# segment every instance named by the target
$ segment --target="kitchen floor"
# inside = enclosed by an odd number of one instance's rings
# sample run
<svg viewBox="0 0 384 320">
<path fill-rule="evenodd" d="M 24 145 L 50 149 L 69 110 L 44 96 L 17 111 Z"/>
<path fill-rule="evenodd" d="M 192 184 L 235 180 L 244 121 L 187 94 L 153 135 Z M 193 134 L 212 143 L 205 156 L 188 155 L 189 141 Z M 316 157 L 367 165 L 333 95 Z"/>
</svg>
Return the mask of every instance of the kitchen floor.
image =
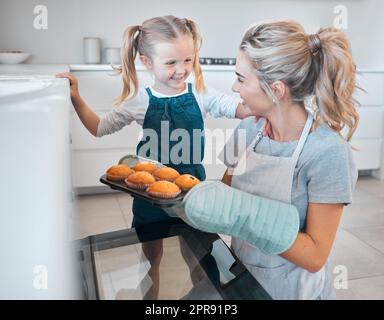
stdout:
<svg viewBox="0 0 384 320">
<path fill-rule="evenodd" d="M 330 258 L 331 271 L 333 272 L 337 298 L 342 299 L 384 299 L 384 181 L 380 181 L 370 177 L 360 177 L 354 194 L 353 204 L 346 207 Z M 132 199 L 129 195 L 120 193 L 78 196 L 79 228 L 76 233 L 76 238 L 128 228 L 131 226 L 132 216 L 131 208 Z M 229 237 L 222 237 L 229 244 Z"/>
</svg>

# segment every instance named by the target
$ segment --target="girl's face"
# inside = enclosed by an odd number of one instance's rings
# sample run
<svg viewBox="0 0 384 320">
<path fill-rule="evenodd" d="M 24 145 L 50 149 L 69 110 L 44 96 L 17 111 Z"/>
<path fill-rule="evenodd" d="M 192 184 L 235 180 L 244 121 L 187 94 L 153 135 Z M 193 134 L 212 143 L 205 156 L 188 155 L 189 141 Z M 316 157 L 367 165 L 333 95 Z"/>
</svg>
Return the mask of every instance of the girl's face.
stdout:
<svg viewBox="0 0 384 320">
<path fill-rule="evenodd" d="M 246 106 L 252 111 L 255 116 L 265 116 L 271 111 L 274 106 L 269 96 L 264 92 L 260 86 L 260 82 L 254 71 L 249 59 L 244 52 L 240 50 L 237 57 L 236 64 L 236 73 L 235 71 L 237 77 L 232 87 L 233 91 L 238 93 Z"/>
<path fill-rule="evenodd" d="M 178 38 L 171 42 L 166 42 L 155 44 L 152 60 L 142 56 L 142 60 L 146 67 L 153 72 L 155 79 L 154 89 L 165 94 L 176 94 L 182 92 L 185 88 L 185 82 L 193 70 L 193 64 L 195 56 L 195 50 L 192 37 L 186 36 Z"/>
</svg>

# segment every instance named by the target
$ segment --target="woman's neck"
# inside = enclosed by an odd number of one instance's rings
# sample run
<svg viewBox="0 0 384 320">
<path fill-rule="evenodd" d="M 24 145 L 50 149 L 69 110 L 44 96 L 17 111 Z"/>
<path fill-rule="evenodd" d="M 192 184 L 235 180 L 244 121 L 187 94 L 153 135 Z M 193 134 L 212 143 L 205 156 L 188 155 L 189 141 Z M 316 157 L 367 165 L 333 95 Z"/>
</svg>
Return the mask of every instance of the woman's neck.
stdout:
<svg viewBox="0 0 384 320">
<path fill-rule="evenodd" d="M 294 141 L 299 139 L 304 128 L 307 118 L 307 112 L 305 109 L 303 104 L 295 102 L 290 103 L 292 104 L 283 104 L 278 106 L 266 116 L 271 125 L 270 136 L 273 140 L 279 141 L 283 142 Z"/>
</svg>

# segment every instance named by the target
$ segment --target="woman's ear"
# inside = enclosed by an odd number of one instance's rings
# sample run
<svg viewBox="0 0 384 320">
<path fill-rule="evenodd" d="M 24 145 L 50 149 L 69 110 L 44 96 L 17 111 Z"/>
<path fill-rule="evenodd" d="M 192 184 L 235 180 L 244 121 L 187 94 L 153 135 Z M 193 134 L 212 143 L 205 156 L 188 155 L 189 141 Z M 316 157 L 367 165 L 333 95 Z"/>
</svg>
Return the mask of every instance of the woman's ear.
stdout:
<svg viewBox="0 0 384 320">
<path fill-rule="evenodd" d="M 146 68 L 150 70 L 151 68 L 152 70 L 153 63 L 152 65 L 152 60 L 148 57 L 144 55 L 140 55 L 139 57 L 141 61 Z"/>
<path fill-rule="evenodd" d="M 276 97 L 280 100 L 284 98 L 286 94 L 286 90 L 287 90 L 285 83 L 283 81 L 279 81 L 279 80 L 273 83 L 271 87 Z"/>
</svg>

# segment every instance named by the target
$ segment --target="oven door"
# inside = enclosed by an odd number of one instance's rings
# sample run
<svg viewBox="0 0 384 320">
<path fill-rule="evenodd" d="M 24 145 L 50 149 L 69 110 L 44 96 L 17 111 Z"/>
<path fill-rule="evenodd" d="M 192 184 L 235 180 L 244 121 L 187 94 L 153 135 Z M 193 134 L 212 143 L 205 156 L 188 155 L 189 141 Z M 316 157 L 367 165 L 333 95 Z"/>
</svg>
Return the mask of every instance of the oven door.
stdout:
<svg viewBox="0 0 384 320">
<path fill-rule="evenodd" d="M 206 233 L 195 229 L 176 219 L 174 223 L 161 223 L 149 224 L 144 227 L 130 229 L 97 235 L 80 240 L 79 245 L 81 272 L 85 299 L 105 299 L 112 300 L 119 299 L 140 300 L 151 299 L 188 300 L 192 299 L 198 300 L 257 299 L 272 299 L 263 288 L 232 253 L 221 238 L 216 234 Z"/>
</svg>

